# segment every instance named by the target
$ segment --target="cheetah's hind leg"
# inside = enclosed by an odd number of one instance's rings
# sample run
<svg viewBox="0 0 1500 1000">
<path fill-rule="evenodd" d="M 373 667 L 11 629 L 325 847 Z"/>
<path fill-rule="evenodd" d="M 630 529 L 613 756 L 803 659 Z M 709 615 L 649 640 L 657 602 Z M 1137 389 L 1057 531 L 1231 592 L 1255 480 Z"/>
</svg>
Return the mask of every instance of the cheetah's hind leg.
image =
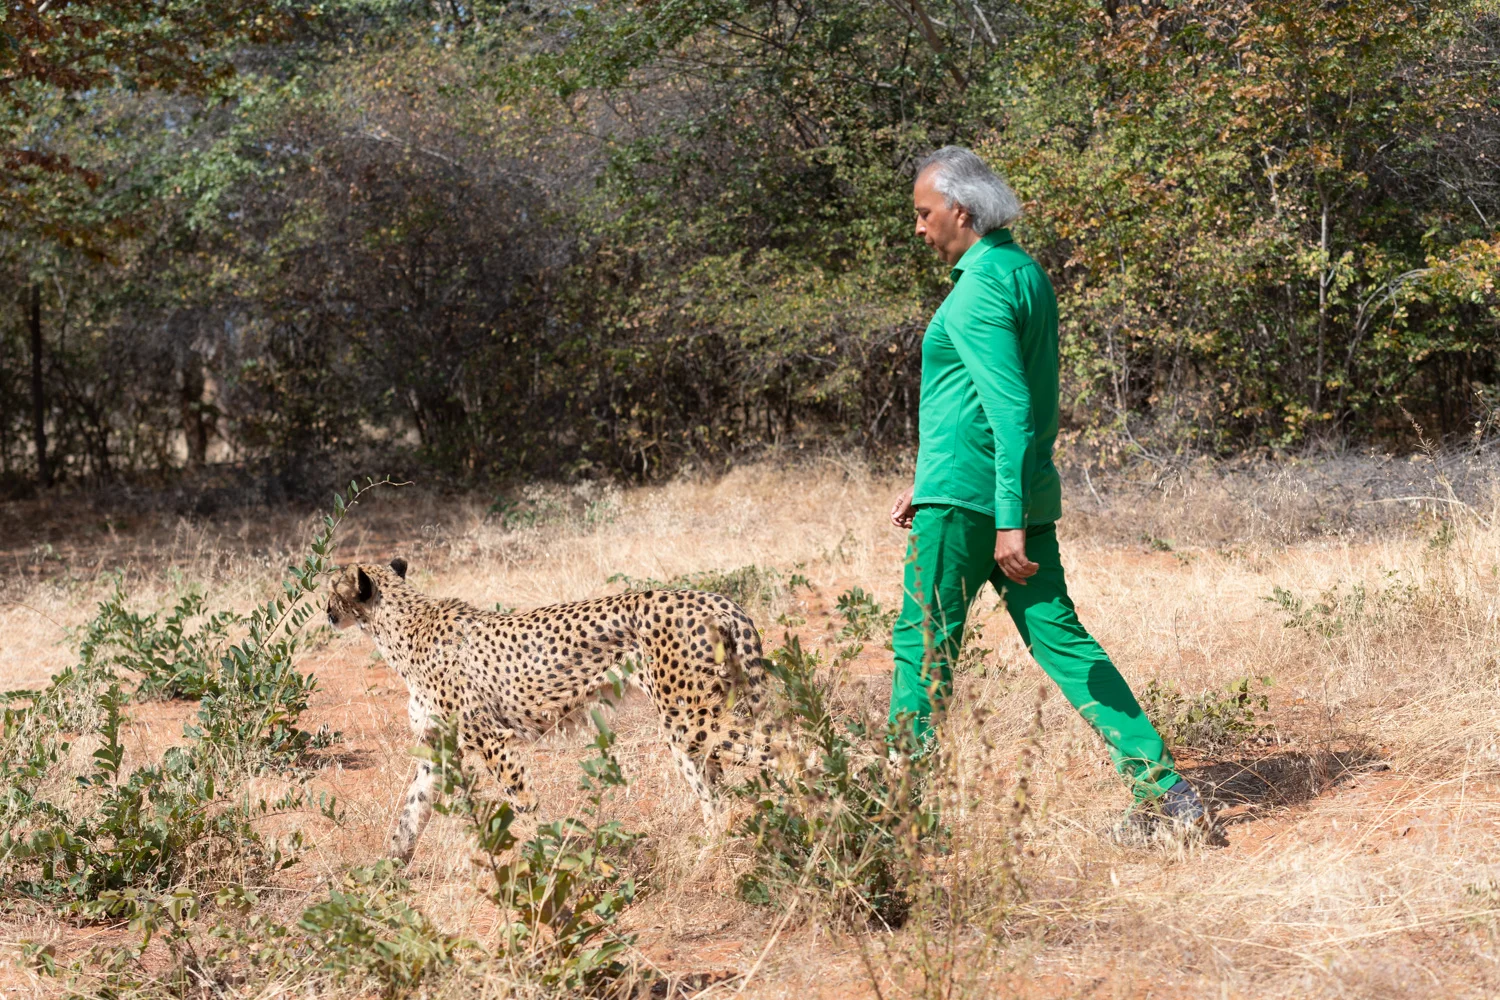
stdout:
<svg viewBox="0 0 1500 1000">
<path fill-rule="evenodd" d="M 719 763 L 703 752 L 696 743 L 689 743 L 686 738 L 674 732 L 670 742 L 673 757 L 680 771 L 699 800 L 705 826 L 713 829 L 719 826 L 719 812 L 718 803 L 713 791 L 713 784 L 720 772 Z M 689 748 L 699 750 L 699 759 L 695 760 Z"/>
</svg>

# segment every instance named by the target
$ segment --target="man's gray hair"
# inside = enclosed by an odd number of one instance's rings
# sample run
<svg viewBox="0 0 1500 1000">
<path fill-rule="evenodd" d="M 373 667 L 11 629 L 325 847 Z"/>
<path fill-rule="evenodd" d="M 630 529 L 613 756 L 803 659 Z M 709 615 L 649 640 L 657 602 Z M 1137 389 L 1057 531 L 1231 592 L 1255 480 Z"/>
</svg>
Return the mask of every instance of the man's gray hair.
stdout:
<svg viewBox="0 0 1500 1000">
<path fill-rule="evenodd" d="M 1016 195 L 1004 179 L 990 169 L 981 158 L 967 148 L 956 146 L 945 146 L 928 155 L 917 166 L 916 177 L 920 178 L 927 170 L 935 167 L 934 188 L 944 196 L 946 204 L 951 209 L 956 203 L 969 213 L 973 229 L 982 236 L 992 230 L 1010 226 L 1022 216 L 1022 207 Z"/>
</svg>

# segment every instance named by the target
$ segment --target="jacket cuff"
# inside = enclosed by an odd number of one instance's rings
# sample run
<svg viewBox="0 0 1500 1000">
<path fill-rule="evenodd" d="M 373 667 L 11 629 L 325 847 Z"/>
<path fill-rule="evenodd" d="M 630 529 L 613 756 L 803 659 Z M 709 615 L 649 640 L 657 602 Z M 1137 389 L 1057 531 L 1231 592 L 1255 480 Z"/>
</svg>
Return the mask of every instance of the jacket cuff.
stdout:
<svg viewBox="0 0 1500 1000">
<path fill-rule="evenodd" d="M 1026 525 L 1024 505 L 1019 501 L 996 501 L 995 525 L 997 530 L 1002 530 L 1024 528 Z"/>
</svg>

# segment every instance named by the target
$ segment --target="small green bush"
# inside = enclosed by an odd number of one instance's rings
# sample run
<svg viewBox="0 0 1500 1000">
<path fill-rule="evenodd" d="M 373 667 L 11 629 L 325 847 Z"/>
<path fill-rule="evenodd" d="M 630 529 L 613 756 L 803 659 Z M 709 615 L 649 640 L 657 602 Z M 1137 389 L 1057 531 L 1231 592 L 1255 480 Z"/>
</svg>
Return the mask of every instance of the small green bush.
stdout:
<svg viewBox="0 0 1500 1000">
<path fill-rule="evenodd" d="M 1283 624 L 1285 628 L 1296 629 L 1331 640 L 1361 626 L 1380 623 L 1391 623 L 1400 613 L 1414 604 L 1421 594 L 1416 586 L 1401 579 L 1397 571 L 1387 571 L 1383 584 L 1370 589 L 1361 581 L 1346 588 L 1336 585 L 1322 592 L 1317 600 L 1310 600 L 1279 586 L 1273 588 L 1272 594 L 1261 599 L 1277 606 L 1285 616 Z"/>
<path fill-rule="evenodd" d="M 477 951 L 476 943 L 441 932 L 409 899 L 410 885 L 388 860 L 349 870 L 290 925 L 253 912 L 262 894 L 243 884 L 231 884 L 208 896 L 181 887 L 160 893 L 133 888 L 101 896 L 129 925 L 136 938 L 125 943 L 95 950 L 68 968 L 76 996 L 196 996 L 208 988 L 218 995 L 236 995 L 233 987 L 255 977 L 275 976 L 315 996 L 327 983 L 376 986 L 385 998 L 410 997 L 439 970 L 453 966 L 461 956 Z M 170 961 L 142 961 L 153 938 L 163 943 Z M 38 970 L 55 976 L 65 970 L 37 955 Z"/>
<path fill-rule="evenodd" d="M 30 897 L 74 903 L 73 911 L 87 916 L 118 915 L 118 892 L 129 887 L 161 890 L 232 864 L 241 869 L 275 870 L 292 862 L 278 846 L 265 844 L 250 821 L 273 810 L 267 803 L 227 802 L 219 795 L 213 771 L 201 767 L 190 750 L 171 748 L 160 765 L 138 768 L 122 779 L 123 746 L 118 742 L 123 695 L 116 684 L 98 697 L 104 718 L 100 732 L 104 743 L 93 753 L 94 768 L 78 780 L 87 807 L 68 809 L 32 795 L 27 783 L 13 785 L 0 817 L 17 825 L 0 836 L 0 866 L 12 891 Z M 292 847 L 300 847 L 300 837 L 293 837 Z"/>
<path fill-rule="evenodd" d="M 898 614 L 896 610 L 885 610 L 874 598 L 856 585 L 838 596 L 835 609 L 844 617 L 846 623 L 840 633 L 841 638 L 866 641 L 878 636 L 885 637 L 887 649 L 891 647 L 890 634 Z"/>
<path fill-rule="evenodd" d="M 210 616 L 194 633 L 186 631 L 186 620 L 202 611 L 198 600 L 181 601 L 164 623 L 126 612 L 120 584 L 84 631 L 78 664 L 56 675 L 45 691 L 7 693 L 0 739 L 0 778 L 7 788 L 0 809 L 0 883 L 6 892 L 61 902 L 83 916 L 117 915 L 130 891 L 162 892 L 233 872 L 242 877 L 288 866 L 302 843 L 297 833 L 284 846 L 263 842 L 252 821 L 308 804 L 300 783 L 276 803 L 233 794 L 243 778 L 272 768 L 285 771 L 325 739 L 296 726 L 316 683 L 295 668 L 301 629 L 316 612 L 312 596 L 333 565 L 329 558 L 335 532 L 350 505 L 378 483 L 361 488 L 351 482 L 347 499 L 340 494 L 279 596 L 242 618 L 225 611 Z M 185 678 L 202 693 L 197 721 L 184 727 L 185 743 L 168 749 L 161 762 L 123 773 L 124 749 L 118 740 L 125 696 L 120 671 L 137 675 L 157 693 Z M 62 735 L 70 730 L 102 737 L 90 772 L 79 779 L 72 795 L 60 795 L 48 778 L 71 747 Z M 231 624 L 244 625 L 244 637 L 230 644 L 226 633 Z M 324 815 L 335 816 L 333 801 L 324 799 Z"/>
<path fill-rule="evenodd" d="M 243 616 L 227 609 L 209 614 L 196 630 L 188 631 L 188 621 L 203 614 L 207 597 L 195 588 L 182 597 L 163 620 L 159 612 L 143 615 L 129 611 L 123 576 L 116 573 L 113 594 L 99 605 L 94 619 L 84 627 L 78 653 L 82 666 L 116 668 L 139 675 L 133 695 L 138 699 L 200 698 L 214 688 L 215 665 L 230 628 L 243 622 Z"/>
<path fill-rule="evenodd" d="M 642 836 L 603 816 L 606 799 L 627 783 L 612 750 L 616 738 L 597 709 L 591 716 L 596 728 L 595 756 L 584 762 L 580 788 L 589 793 L 581 816 L 540 825 L 534 836 L 522 844 L 511 830 L 515 816 L 509 803 L 484 799 L 477 794 L 477 774 L 457 762 L 456 730 L 449 724 L 432 758 L 445 791 L 437 810 L 464 818 L 475 840 L 490 882 L 486 895 L 501 909 L 504 920 L 503 956 L 528 979 L 573 997 L 615 995 L 640 978 L 623 956 L 635 943 L 635 936 L 618 930 L 618 919 L 636 898 L 636 883 L 629 873 L 629 856 Z M 623 694 L 624 675 L 616 676 L 615 697 Z"/>
<path fill-rule="evenodd" d="M 972 674 L 982 678 L 988 675 L 988 659 L 995 652 L 994 648 L 981 645 L 985 640 L 985 624 L 971 617 L 970 621 L 965 625 L 959 654 L 953 663 L 952 670 L 955 675 Z"/>
<path fill-rule="evenodd" d="M 463 819 L 476 841 L 478 862 L 489 876 L 488 896 L 502 911 L 499 951 L 493 953 L 476 941 L 442 932 L 411 900 L 411 887 L 389 860 L 347 870 L 323 898 L 306 907 L 294 923 L 282 923 L 255 911 L 260 894 L 242 885 L 229 885 L 210 896 L 180 889 L 160 893 L 131 889 L 111 895 L 117 914 L 129 919 L 138 939 L 97 956 L 94 970 L 75 963 L 71 973 L 99 980 L 88 995 L 187 993 L 186 987 L 241 982 L 253 975 L 281 977 L 313 996 L 327 982 L 372 987 L 387 999 L 421 995 L 442 972 L 485 977 L 499 965 L 534 994 L 576 997 L 630 997 L 643 979 L 625 958 L 636 937 L 618 930 L 618 919 L 637 896 L 629 861 L 640 836 L 601 816 L 605 800 L 626 782 L 612 751 L 615 738 L 597 714 L 596 756 L 584 762 L 582 786 L 589 794 L 582 816 L 540 826 L 533 838 L 521 843 L 512 830 L 514 815 L 509 804 L 477 795 L 478 776 L 459 762 L 456 728 L 449 724 L 436 746 L 422 751 L 433 762 L 445 794 L 437 810 Z M 142 964 L 145 947 L 155 935 L 164 940 L 173 959 L 167 969 Z M 201 910 L 212 910 L 212 922 L 195 923 Z"/>
<path fill-rule="evenodd" d="M 836 916 L 851 922 L 875 922 L 894 927 L 903 923 L 910 905 L 907 883 L 916 866 L 922 844 L 940 834 L 938 810 L 923 800 L 927 780 L 937 764 L 938 754 L 916 755 L 906 727 L 886 727 L 882 732 L 859 720 L 836 718 L 828 706 L 829 682 L 818 677 L 819 657 L 803 649 L 798 638 L 787 634 L 784 645 L 771 653 L 770 669 L 786 696 L 787 720 L 819 758 L 816 766 L 801 773 L 765 770 L 735 790 L 754 807 L 739 829 L 753 847 L 754 868 L 739 879 L 739 894 L 749 902 L 767 903 L 786 893 L 811 890 L 828 902 Z"/>
<path fill-rule="evenodd" d="M 284 935 L 280 965 L 311 966 L 331 974 L 336 983 L 354 979 L 378 982 L 387 998 L 412 994 L 423 979 L 441 967 L 451 966 L 460 950 L 474 945 L 439 931 L 427 916 L 408 902 L 410 884 L 397 873 L 393 862 L 384 859 L 372 866 L 353 868 L 344 875 L 338 887 L 331 888 L 327 898 L 307 908 L 297 922 L 297 935 Z"/>
<path fill-rule="evenodd" d="M 1206 691 L 1192 696 L 1185 696 L 1169 683 L 1152 680 L 1141 693 L 1142 707 L 1160 733 L 1170 744 L 1206 751 L 1224 750 L 1254 740 L 1267 739 L 1273 735 L 1274 727 L 1258 720 L 1269 711 L 1269 698 L 1264 692 L 1252 691 L 1254 680 L 1247 676 L 1221 690 Z M 1258 678 L 1261 688 L 1272 686 L 1271 677 Z"/>
</svg>

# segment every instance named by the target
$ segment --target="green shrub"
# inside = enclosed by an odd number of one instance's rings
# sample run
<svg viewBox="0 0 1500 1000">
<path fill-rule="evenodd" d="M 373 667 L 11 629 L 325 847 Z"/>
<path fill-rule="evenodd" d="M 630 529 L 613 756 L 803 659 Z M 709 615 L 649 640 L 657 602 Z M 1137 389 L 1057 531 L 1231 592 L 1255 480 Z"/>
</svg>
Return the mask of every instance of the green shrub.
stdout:
<svg viewBox="0 0 1500 1000">
<path fill-rule="evenodd" d="M 127 609 L 123 575 L 115 574 L 113 595 L 99 604 L 95 617 L 84 629 L 78 652 L 81 665 L 123 669 L 140 675 L 133 694 L 138 699 L 200 698 L 214 688 L 215 665 L 230 628 L 243 622 L 243 616 L 227 609 L 209 614 L 196 630 L 188 631 L 187 622 L 204 613 L 205 594 L 195 589 L 183 596 L 163 620 L 159 612 L 142 616 Z"/>
<path fill-rule="evenodd" d="M 362 979 L 379 983 L 386 997 L 409 995 L 433 970 L 452 965 L 459 950 L 473 945 L 438 930 L 426 915 L 406 901 L 411 885 L 396 872 L 393 862 L 384 859 L 372 866 L 353 868 L 344 875 L 338 887 L 331 888 L 327 898 L 307 908 L 296 923 L 298 934 L 283 941 L 297 946 L 283 951 L 280 964 L 308 965 L 331 974 L 335 981 Z"/>
<path fill-rule="evenodd" d="M 874 598 L 856 585 L 838 596 L 836 609 L 844 618 L 846 623 L 840 633 L 840 637 L 863 641 L 871 639 L 878 635 L 886 638 L 886 647 L 890 648 L 890 634 L 898 614 L 896 610 L 885 610 Z"/>
<path fill-rule="evenodd" d="M 636 897 L 636 885 L 629 873 L 629 856 L 643 835 L 626 831 L 618 821 L 603 818 L 604 801 L 627 783 L 612 749 L 616 737 L 597 710 L 591 715 L 597 731 L 594 743 L 597 755 L 584 762 L 580 788 L 589 793 L 581 816 L 540 825 L 533 837 L 521 844 L 510 828 L 515 817 L 509 803 L 485 799 L 476 794 L 477 776 L 471 769 L 458 765 L 456 735 L 450 724 L 432 758 L 445 790 L 437 810 L 463 817 L 475 839 L 490 881 L 486 894 L 501 910 L 504 921 L 503 949 L 512 967 L 543 986 L 573 996 L 605 996 L 621 991 L 638 977 L 623 956 L 635 943 L 635 936 L 618 930 L 618 919 Z M 623 674 L 615 682 L 616 698 L 623 693 Z"/>
<path fill-rule="evenodd" d="M 70 809 L 33 796 L 27 782 L 13 785 L 0 817 L 15 826 L 0 836 L 0 866 L 12 891 L 32 897 L 75 902 L 74 911 L 84 915 L 117 915 L 120 890 L 139 887 L 161 890 L 232 865 L 245 869 L 273 870 L 291 863 L 278 846 L 265 844 L 250 822 L 272 811 L 268 803 L 227 802 L 219 795 L 214 773 L 200 766 L 189 749 L 173 747 L 160 765 L 137 768 L 122 779 L 123 746 L 118 742 L 123 696 L 117 684 L 100 695 L 102 745 L 93 753 L 93 770 L 78 779 L 86 807 Z M 291 847 L 300 847 L 300 838 L 294 837 Z"/>
<path fill-rule="evenodd" d="M 1317 600 L 1309 600 L 1280 586 L 1274 587 L 1271 595 L 1262 599 L 1277 606 L 1285 615 L 1283 627 L 1299 629 L 1327 640 L 1337 637 L 1356 627 L 1378 623 L 1388 623 L 1418 600 L 1419 590 L 1415 585 L 1401 579 L 1397 571 L 1387 571 L 1383 584 L 1371 590 L 1361 581 L 1346 588 L 1338 584 L 1322 592 Z"/>
<path fill-rule="evenodd" d="M 97 949 L 68 968 L 76 996 L 196 996 L 207 987 L 219 995 L 234 995 L 232 987 L 255 977 L 278 976 L 314 995 L 327 983 L 378 986 L 384 998 L 409 997 L 438 970 L 453 966 L 462 955 L 476 951 L 476 943 L 441 932 L 409 899 L 411 885 L 396 872 L 393 862 L 381 861 L 371 866 L 352 868 L 291 925 L 251 912 L 262 898 L 256 889 L 236 883 L 207 896 L 181 887 L 161 893 L 132 888 L 101 896 L 128 924 L 135 938 L 123 944 Z M 163 942 L 170 961 L 142 961 L 153 939 Z M 52 961 L 36 956 L 37 970 L 54 976 L 64 972 Z"/>
<path fill-rule="evenodd" d="M 241 876 L 283 868 L 296 858 L 259 837 L 252 821 L 307 804 L 300 783 L 275 803 L 232 793 L 242 778 L 271 768 L 287 769 L 321 739 L 296 727 L 316 682 L 294 668 L 302 628 L 316 611 L 312 599 L 322 577 L 334 568 L 329 558 L 336 529 L 351 505 L 377 483 L 360 488 L 351 482 L 348 499 L 340 495 L 280 595 L 242 618 L 225 611 L 211 616 L 195 633 L 186 632 L 185 621 L 202 608 L 195 600 L 180 604 L 159 628 L 155 617 L 127 613 L 120 584 L 84 632 L 78 664 L 54 677 L 46 691 L 7 694 L 0 745 L 0 777 L 7 786 L 0 813 L 0 883 L 8 892 L 65 902 L 85 917 L 118 913 L 126 891 L 159 892 L 229 874 Z M 203 692 L 196 723 L 185 726 L 186 743 L 167 750 L 161 762 L 123 773 L 124 750 L 118 739 L 125 699 L 118 669 L 170 683 L 184 674 Z M 62 734 L 75 727 L 80 732 L 97 731 L 103 742 L 71 797 L 52 792 L 51 771 L 70 749 Z M 245 636 L 232 645 L 225 634 L 231 622 L 244 624 Z M 293 834 L 286 847 L 300 849 L 300 834 Z M 324 799 L 324 815 L 334 816 L 332 801 Z"/>
<path fill-rule="evenodd" d="M 1192 696 L 1185 696 L 1172 685 L 1152 680 L 1142 692 L 1140 701 L 1146 713 L 1163 737 L 1172 745 L 1207 751 L 1224 750 L 1252 740 L 1265 739 L 1273 735 L 1275 727 L 1257 720 L 1270 710 L 1268 695 L 1252 691 L 1253 679 L 1247 676 L 1221 690 L 1206 691 Z M 1272 685 L 1271 677 L 1260 677 L 1259 684 L 1264 688 Z"/>
<path fill-rule="evenodd" d="M 753 847 L 754 868 L 739 879 L 739 894 L 749 902 L 767 903 L 790 891 L 812 890 L 829 903 L 835 915 L 850 922 L 878 922 L 897 927 L 904 920 L 911 902 L 907 886 L 924 843 L 940 836 L 938 810 L 924 801 L 925 785 L 937 765 L 938 753 L 915 755 L 906 727 L 886 727 L 882 732 L 862 721 L 836 718 L 828 706 L 829 682 L 818 678 L 819 657 L 803 649 L 798 638 L 787 634 L 785 645 L 771 652 L 770 668 L 785 696 L 788 722 L 817 754 L 817 765 L 801 773 L 765 770 L 735 790 L 754 807 L 739 829 Z"/>
<path fill-rule="evenodd" d="M 389 860 L 347 871 L 323 898 L 306 907 L 294 923 L 283 923 L 252 912 L 260 898 L 255 890 L 232 884 L 210 897 L 179 889 L 162 894 L 132 889 L 114 895 L 118 914 L 129 919 L 138 939 L 97 956 L 93 975 L 101 981 L 90 994 L 161 991 L 184 994 L 183 985 L 239 983 L 251 975 L 283 977 L 314 995 L 325 982 L 374 987 L 388 999 L 419 994 L 444 970 L 486 977 L 498 964 L 511 976 L 550 995 L 590 997 L 629 996 L 641 980 L 623 956 L 636 939 L 618 930 L 618 918 L 636 897 L 635 882 L 629 875 L 629 856 L 640 837 L 601 815 L 607 797 L 626 782 L 612 751 L 614 737 L 596 713 L 596 756 L 584 762 L 582 786 L 589 794 L 582 816 L 542 825 L 524 844 L 513 834 L 511 805 L 477 795 L 478 775 L 459 763 L 456 730 L 450 723 L 436 747 L 422 751 L 433 762 L 445 794 L 437 810 L 463 819 L 476 842 L 478 859 L 490 879 L 486 895 L 501 909 L 502 923 L 499 952 L 489 953 L 479 942 L 442 932 L 410 899 L 410 885 Z M 173 957 L 168 969 L 142 964 L 145 946 L 159 934 Z M 206 903 L 212 903 L 215 920 L 207 928 L 193 923 Z M 79 963 L 71 971 L 81 977 L 91 972 Z"/>
<path fill-rule="evenodd" d="M 985 625 L 971 616 L 969 622 L 965 625 L 959 654 L 953 663 L 952 670 L 955 675 L 972 673 L 981 678 L 988 675 L 988 658 L 995 652 L 994 648 L 983 646 L 985 639 Z"/>
</svg>

